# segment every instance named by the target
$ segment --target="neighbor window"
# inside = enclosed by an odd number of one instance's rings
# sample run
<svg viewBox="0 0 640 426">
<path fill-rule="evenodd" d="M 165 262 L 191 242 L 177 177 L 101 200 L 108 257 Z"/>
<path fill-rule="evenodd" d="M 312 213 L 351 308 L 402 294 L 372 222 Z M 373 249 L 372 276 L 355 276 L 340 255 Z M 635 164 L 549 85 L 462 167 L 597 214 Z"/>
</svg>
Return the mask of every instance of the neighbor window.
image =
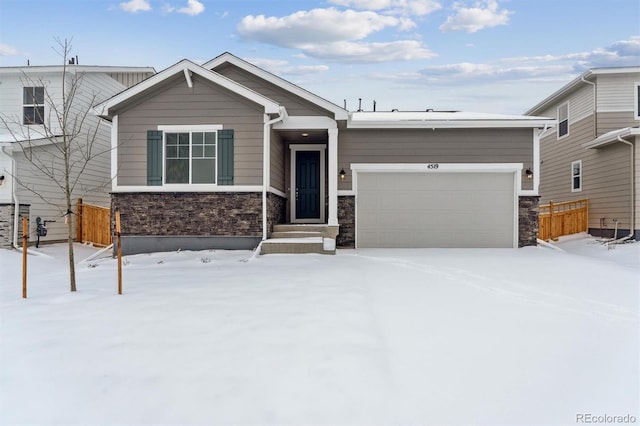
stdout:
<svg viewBox="0 0 640 426">
<path fill-rule="evenodd" d="M 581 160 L 571 162 L 571 168 L 572 188 L 572 192 L 580 192 L 582 189 L 582 167 Z"/>
<path fill-rule="evenodd" d="M 640 120 L 640 82 L 636 82 L 635 84 L 634 99 L 635 99 L 634 106 L 635 111 L 634 112 L 634 117 L 636 120 Z"/>
<path fill-rule="evenodd" d="M 569 134 L 569 107 L 568 103 L 564 103 L 558 107 L 557 112 L 557 116 L 558 126 L 557 135 L 558 139 L 565 137 Z"/>
<path fill-rule="evenodd" d="M 23 87 L 23 124 L 27 125 L 38 124 L 44 124 L 44 87 Z"/>
<path fill-rule="evenodd" d="M 165 183 L 172 184 L 216 184 L 216 147 L 217 135 L 216 131 L 193 131 L 191 132 L 164 132 L 165 146 Z"/>
</svg>

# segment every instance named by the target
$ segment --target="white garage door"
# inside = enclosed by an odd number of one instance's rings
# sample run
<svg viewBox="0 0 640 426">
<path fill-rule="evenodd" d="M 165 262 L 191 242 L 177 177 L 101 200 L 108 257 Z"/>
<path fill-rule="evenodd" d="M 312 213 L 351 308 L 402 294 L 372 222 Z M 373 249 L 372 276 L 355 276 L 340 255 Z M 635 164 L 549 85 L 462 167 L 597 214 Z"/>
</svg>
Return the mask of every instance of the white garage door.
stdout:
<svg viewBox="0 0 640 426">
<path fill-rule="evenodd" d="M 515 201 L 513 173 L 428 173 L 366 172 L 357 175 L 356 238 L 357 247 L 402 247 L 411 248 L 434 247 L 514 247 L 514 215 Z"/>
</svg>

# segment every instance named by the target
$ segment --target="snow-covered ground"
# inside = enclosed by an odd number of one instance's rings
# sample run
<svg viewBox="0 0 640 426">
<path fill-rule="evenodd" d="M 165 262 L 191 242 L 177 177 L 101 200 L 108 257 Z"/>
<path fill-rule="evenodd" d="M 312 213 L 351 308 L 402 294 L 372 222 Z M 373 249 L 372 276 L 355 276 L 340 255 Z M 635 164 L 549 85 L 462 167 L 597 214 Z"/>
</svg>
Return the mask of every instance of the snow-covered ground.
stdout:
<svg viewBox="0 0 640 426">
<path fill-rule="evenodd" d="M 116 262 L 110 258 L 78 264 L 78 292 L 69 293 L 63 245 L 40 247 L 49 257 L 29 256 L 29 299 L 21 299 L 21 253 L 0 250 L 0 424 L 147 425 L 231 424 L 362 425 L 455 424 L 577 424 L 577 415 L 635 416 L 639 422 L 639 313 L 640 244 L 627 244 L 610 250 L 584 235 L 563 240 L 557 244 L 563 251 L 548 248 L 498 249 L 338 250 L 338 255 L 271 255 L 254 257 L 252 252 L 203 251 L 127 256 L 124 268 L 124 295 L 117 295 Z M 82 259 L 96 250 L 79 245 L 77 257 Z"/>
</svg>

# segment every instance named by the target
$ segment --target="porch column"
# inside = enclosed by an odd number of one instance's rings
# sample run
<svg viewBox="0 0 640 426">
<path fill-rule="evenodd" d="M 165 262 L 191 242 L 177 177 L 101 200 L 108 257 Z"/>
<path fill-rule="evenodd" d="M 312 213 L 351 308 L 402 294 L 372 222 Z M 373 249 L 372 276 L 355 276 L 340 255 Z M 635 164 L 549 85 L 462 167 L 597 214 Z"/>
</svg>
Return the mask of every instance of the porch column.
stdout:
<svg viewBox="0 0 640 426">
<path fill-rule="evenodd" d="M 328 192 L 329 196 L 328 213 L 328 226 L 337 226 L 338 224 L 337 212 L 338 194 L 338 128 L 333 129 L 328 129 Z"/>
</svg>

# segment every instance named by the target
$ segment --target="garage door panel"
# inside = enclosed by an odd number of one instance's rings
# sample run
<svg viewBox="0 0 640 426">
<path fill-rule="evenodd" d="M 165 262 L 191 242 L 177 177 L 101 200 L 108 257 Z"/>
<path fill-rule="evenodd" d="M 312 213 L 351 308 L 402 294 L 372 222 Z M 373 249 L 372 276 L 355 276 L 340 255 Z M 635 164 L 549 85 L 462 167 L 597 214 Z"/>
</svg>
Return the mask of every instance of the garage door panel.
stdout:
<svg viewBox="0 0 640 426">
<path fill-rule="evenodd" d="M 514 173 L 362 173 L 358 175 L 356 226 L 357 247 L 512 247 L 514 230 Z"/>
</svg>

